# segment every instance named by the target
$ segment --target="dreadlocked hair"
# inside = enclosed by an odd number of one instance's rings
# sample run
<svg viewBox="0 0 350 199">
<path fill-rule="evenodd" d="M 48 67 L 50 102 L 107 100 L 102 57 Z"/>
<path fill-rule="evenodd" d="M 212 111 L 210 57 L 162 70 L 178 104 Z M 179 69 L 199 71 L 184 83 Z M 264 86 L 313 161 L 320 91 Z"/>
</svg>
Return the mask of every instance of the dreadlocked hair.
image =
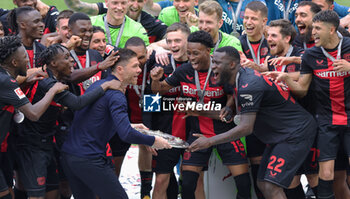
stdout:
<svg viewBox="0 0 350 199">
<path fill-rule="evenodd" d="M 15 35 L 19 33 L 18 20 L 19 17 L 23 15 L 25 15 L 29 12 L 34 11 L 35 9 L 29 6 L 24 6 L 22 7 L 16 8 L 12 10 L 9 14 L 7 20 L 8 18 L 9 25 L 12 31 L 12 34 Z"/>
<path fill-rule="evenodd" d="M 39 54 L 35 61 L 36 61 L 38 67 L 40 67 L 44 68 L 45 64 L 47 67 L 54 59 L 58 53 L 63 52 L 64 52 L 64 49 L 68 49 L 66 47 L 60 44 L 54 44 L 48 47 Z"/>
<path fill-rule="evenodd" d="M 21 39 L 17 36 L 7 36 L 0 38 L 0 64 L 4 63 L 16 50 L 22 46 Z"/>
</svg>

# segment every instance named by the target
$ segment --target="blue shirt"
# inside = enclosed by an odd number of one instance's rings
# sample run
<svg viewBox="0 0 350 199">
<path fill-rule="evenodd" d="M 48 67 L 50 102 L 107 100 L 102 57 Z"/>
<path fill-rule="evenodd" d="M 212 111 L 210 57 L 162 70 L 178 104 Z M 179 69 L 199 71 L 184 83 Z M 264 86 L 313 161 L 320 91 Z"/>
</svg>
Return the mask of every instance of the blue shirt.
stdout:
<svg viewBox="0 0 350 199">
<path fill-rule="evenodd" d="M 223 16 L 222 14 L 223 24 L 220 30 L 228 34 L 230 34 L 233 30 L 232 23 L 233 25 L 232 14 L 232 9 L 235 13 L 238 5 L 238 2 L 234 2 L 227 0 L 217 0 L 217 1 L 221 6 L 223 9 Z M 241 34 L 244 28 L 243 27 L 243 21 L 245 8 L 248 3 L 255 1 L 260 1 L 266 4 L 265 0 L 244 0 L 241 7 L 239 16 L 238 21 L 236 27 L 237 32 Z"/>
<path fill-rule="evenodd" d="M 67 138 L 62 147 L 62 151 L 76 156 L 88 158 L 91 157 L 96 157 L 105 155 L 106 145 L 112 137 L 117 133 L 123 142 L 142 144 L 152 146 L 155 140 L 155 136 L 148 136 L 140 133 L 131 127 L 130 122 L 128 117 L 126 96 L 121 91 L 113 90 L 107 90 L 104 95 L 95 102 L 79 111 L 75 112 L 73 123 L 69 132 Z M 107 81 L 114 79 L 118 79 L 113 75 L 109 75 L 106 79 L 98 81 L 91 85 L 85 92 L 91 92 L 96 87 Z"/>
<path fill-rule="evenodd" d="M 282 19 L 284 15 L 284 10 L 287 6 L 288 2 L 288 0 L 266 0 L 267 5 L 268 9 L 268 21 L 270 21 L 278 19 Z M 289 19 L 295 26 L 295 12 L 298 7 L 299 3 L 305 0 L 292 0 L 292 2 L 289 11 Z M 344 6 L 340 5 L 335 2 L 334 3 L 334 10 L 340 17 L 341 18 L 347 15 L 349 7 Z M 307 0 L 310 1 L 312 0 Z"/>
</svg>

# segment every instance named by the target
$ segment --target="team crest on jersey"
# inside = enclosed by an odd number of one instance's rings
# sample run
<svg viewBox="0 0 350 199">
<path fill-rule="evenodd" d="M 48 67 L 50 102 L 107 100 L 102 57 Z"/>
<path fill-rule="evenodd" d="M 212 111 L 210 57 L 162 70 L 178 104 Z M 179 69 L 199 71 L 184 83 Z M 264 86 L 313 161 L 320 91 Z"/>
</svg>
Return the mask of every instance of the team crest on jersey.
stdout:
<svg viewBox="0 0 350 199">
<path fill-rule="evenodd" d="M 295 68 L 296 68 L 294 64 L 289 66 L 288 65 L 287 70 L 289 72 L 295 72 Z"/>
<path fill-rule="evenodd" d="M 350 60 L 350 53 L 346 53 L 348 54 L 344 54 L 343 57 L 343 58 L 349 62 Z"/>
<path fill-rule="evenodd" d="M 19 88 L 15 89 L 14 91 L 19 98 L 20 99 L 21 99 L 25 97 L 25 95 L 21 89 Z"/>
<path fill-rule="evenodd" d="M 158 92 L 155 96 L 154 94 L 148 95 L 144 95 L 144 100 L 143 98 L 144 103 L 143 110 L 145 112 L 160 112 L 161 110 L 161 97 Z"/>
<path fill-rule="evenodd" d="M 266 56 L 268 52 L 268 48 L 266 47 L 265 47 L 261 49 L 261 56 Z"/>
</svg>

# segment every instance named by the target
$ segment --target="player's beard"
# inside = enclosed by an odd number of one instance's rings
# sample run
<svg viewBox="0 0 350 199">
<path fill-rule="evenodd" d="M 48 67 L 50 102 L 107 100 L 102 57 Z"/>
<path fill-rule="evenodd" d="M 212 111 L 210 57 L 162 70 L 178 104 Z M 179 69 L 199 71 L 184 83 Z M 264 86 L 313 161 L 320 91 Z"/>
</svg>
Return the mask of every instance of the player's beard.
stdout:
<svg viewBox="0 0 350 199">
<path fill-rule="evenodd" d="M 222 72 L 221 70 L 220 78 L 218 84 L 220 85 L 224 85 L 229 83 L 232 76 L 231 72 L 232 72 L 227 66 Z"/>
<path fill-rule="evenodd" d="M 307 33 L 302 35 L 300 35 L 301 42 L 306 42 L 307 43 L 311 40 L 312 36 L 312 27 L 310 26 L 306 29 L 308 29 Z"/>
</svg>

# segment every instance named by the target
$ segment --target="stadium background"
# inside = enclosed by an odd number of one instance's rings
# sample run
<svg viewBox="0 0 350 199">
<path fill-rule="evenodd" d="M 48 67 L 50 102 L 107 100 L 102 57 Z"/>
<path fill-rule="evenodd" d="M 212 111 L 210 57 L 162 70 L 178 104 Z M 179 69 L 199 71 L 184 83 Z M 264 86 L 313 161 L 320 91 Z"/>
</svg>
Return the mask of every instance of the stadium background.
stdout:
<svg viewBox="0 0 350 199">
<path fill-rule="evenodd" d="M 60 11 L 66 9 L 67 9 L 66 4 L 65 6 L 64 0 L 41 0 L 44 2 L 49 5 L 55 5 Z M 12 0 L 1 0 L 0 3 L 0 8 L 10 9 L 14 8 L 14 6 L 12 2 Z M 349 6 L 350 6 L 350 0 L 334 0 L 338 3 L 342 5 Z M 85 2 L 104 2 L 104 0 L 82 0 Z M 156 0 L 154 1 L 158 1 L 160 0 Z"/>
</svg>

